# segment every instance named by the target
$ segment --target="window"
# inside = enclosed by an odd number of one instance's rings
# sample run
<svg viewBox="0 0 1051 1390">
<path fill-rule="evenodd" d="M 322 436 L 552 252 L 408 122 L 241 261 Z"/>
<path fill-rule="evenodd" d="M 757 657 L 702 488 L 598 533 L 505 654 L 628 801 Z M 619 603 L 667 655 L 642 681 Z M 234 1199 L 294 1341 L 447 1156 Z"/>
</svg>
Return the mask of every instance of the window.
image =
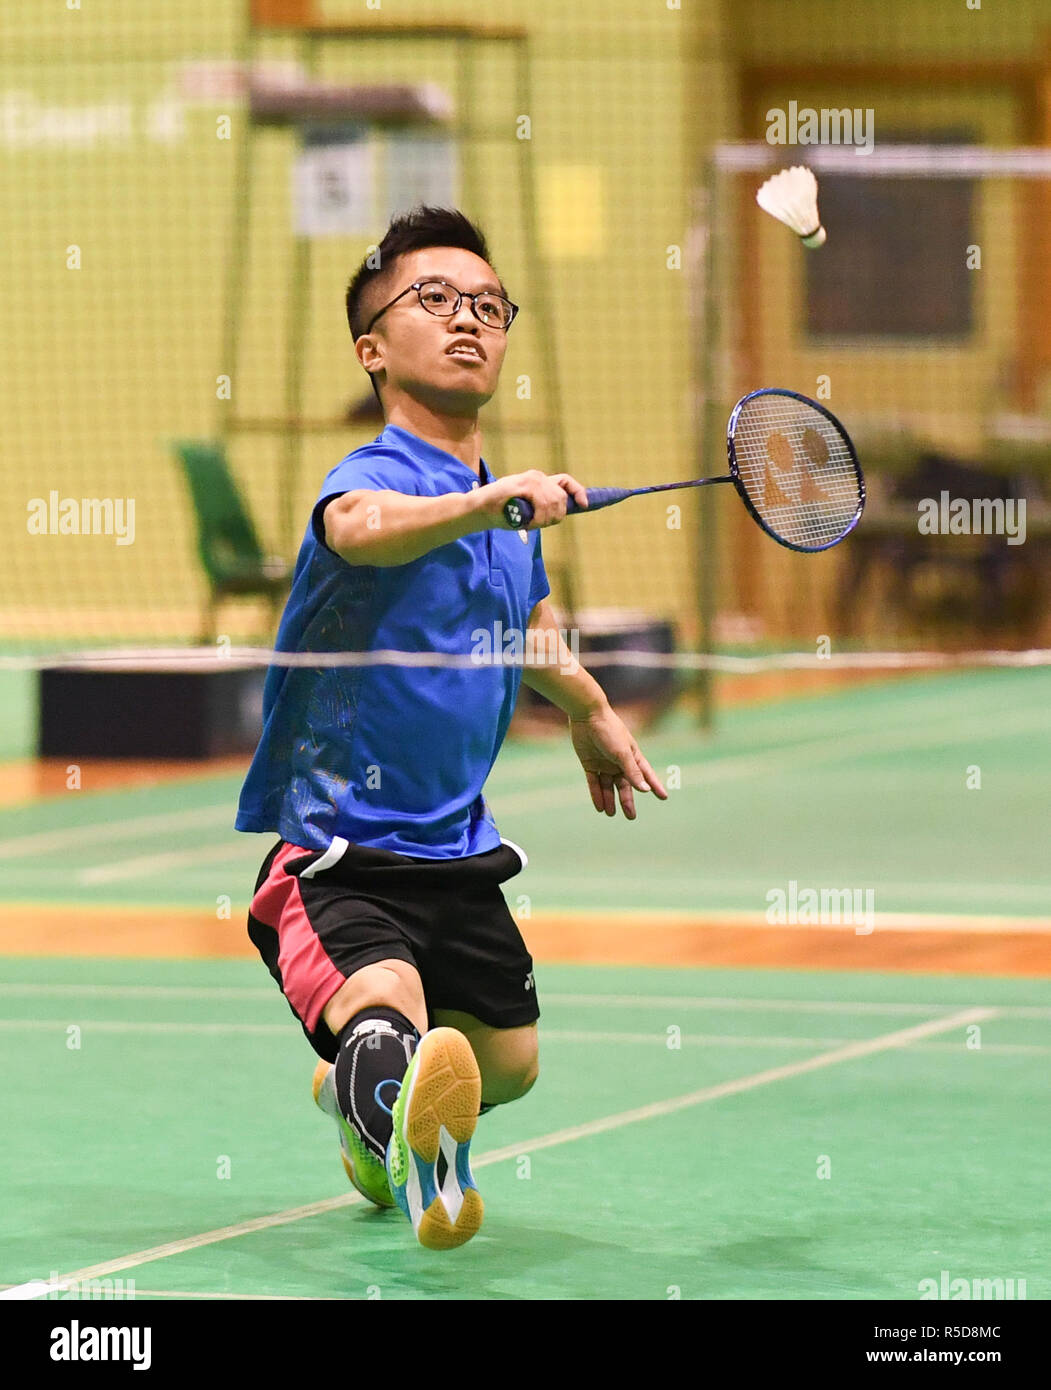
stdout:
<svg viewBox="0 0 1051 1390">
<path fill-rule="evenodd" d="M 974 328 L 973 273 L 966 268 L 967 247 L 975 242 L 975 181 L 968 178 L 885 177 L 826 174 L 820 177 L 819 207 L 829 240 L 820 251 L 806 256 L 806 326 L 809 337 L 899 338 L 950 339 L 968 336 Z M 895 133 L 894 144 L 975 144 L 974 132 Z"/>
</svg>

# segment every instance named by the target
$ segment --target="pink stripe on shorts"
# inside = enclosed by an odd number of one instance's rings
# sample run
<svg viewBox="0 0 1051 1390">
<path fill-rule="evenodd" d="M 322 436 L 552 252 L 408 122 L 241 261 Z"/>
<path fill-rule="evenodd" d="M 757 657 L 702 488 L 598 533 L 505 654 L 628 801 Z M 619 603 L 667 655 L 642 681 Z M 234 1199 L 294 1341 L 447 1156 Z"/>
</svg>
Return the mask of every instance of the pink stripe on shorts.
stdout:
<svg viewBox="0 0 1051 1390">
<path fill-rule="evenodd" d="M 285 870 L 287 861 L 315 853 L 308 849 L 285 843 L 274 858 L 267 879 L 253 896 L 250 914 L 277 932 L 279 941 L 278 965 L 286 998 L 310 1032 L 317 1029 L 324 1007 L 344 982 L 345 978 L 332 962 L 310 922 L 302 900 L 299 879 Z"/>
</svg>

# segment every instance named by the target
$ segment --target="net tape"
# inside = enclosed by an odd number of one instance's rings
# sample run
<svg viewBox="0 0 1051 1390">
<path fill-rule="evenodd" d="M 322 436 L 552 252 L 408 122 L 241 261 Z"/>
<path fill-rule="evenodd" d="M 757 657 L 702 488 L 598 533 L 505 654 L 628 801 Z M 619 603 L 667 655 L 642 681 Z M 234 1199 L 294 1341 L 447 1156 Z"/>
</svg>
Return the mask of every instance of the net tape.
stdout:
<svg viewBox="0 0 1051 1390">
<path fill-rule="evenodd" d="M 1044 147 L 999 148 L 975 145 L 935 145 L 909 144 L 877 146 L 871 149 L 847 145 L 811 145 L 789 150 L 763 142 L 741 142 L 718 145 L 713 150 L 712 161 L 716 168 L 726 172 L 757 173 L 794 163 L 803 163 L 817 171 L 859 177 L 894 176 L 924 178 L 999 177 L 1044 179 L 1051 178 L 1051 150 Z"/>
<path fill-rule="evenodd" d="M 479 669 L 494 666 L 549 666 L 569 663 L 532 659 L 518 651 L 497 650 L 480 654 L 384 650 L 349 652 L 283 652 L 265 648 L 232 646 L 219 654 L 215 648 L 186 648 L 116 649 L 37 656 L 0 657 L 0 669 L 161 670 L 192 670 L 211 671 L 272 666 L 314 668 L 393 666 L 405 668 Z M 580 665 L 589 670 L 613 666 L 734 674 L 750 674 L 783 670 L 903 670 L 985 668 L 1030 668 L 1051 666 L 1051 649 L 935 651 L 848 651 L 821 656 L 813 652 L 784 652 L 747 656 L 692 652 L 662 653 L 628 649 L 580 653 Z"/>
</svg>

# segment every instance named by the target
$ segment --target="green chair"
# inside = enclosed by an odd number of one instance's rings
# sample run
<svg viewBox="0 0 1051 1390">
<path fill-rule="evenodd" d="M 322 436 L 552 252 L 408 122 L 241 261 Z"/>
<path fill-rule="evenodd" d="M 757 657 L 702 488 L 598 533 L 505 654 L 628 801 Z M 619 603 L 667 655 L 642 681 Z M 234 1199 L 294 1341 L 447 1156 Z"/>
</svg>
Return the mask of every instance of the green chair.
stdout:
<svg viewBox="0 0 1051 1390">
<path fill-rule="evenodd" d="M 270 605 L 275 629 L 290 586 L 290 567 L 283 558 L 264 555 L 251 520 L 228 467 L 223 444 L 211 441 L 177 441 L 171 446 L 182 467 L 196 513 L 198 552 L 209 583 L 209 594 L 202 618 L 201 645 L 210 645 L 216 641 L 216 613 L 221 602 L 230 597 L 255 596 L 265 598 Z"/>
</svg>

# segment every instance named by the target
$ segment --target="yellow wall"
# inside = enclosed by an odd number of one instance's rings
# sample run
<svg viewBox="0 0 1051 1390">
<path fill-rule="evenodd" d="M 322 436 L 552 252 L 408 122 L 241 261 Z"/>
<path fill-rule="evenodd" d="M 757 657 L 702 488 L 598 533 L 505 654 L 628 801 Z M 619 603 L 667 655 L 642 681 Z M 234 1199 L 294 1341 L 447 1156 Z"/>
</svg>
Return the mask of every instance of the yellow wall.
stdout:
<svg viewBox="0 0 1051 1390">
<path fill-rule="evenodd" d="M 0 233 L 14 256 L 0 349 L 0 377 L 9 389 L 3 461 L 6 503 L 0 530 L 0 583 L 8 600 L 0 637 L 127 635 L 154 641 L 193 631 L 193 610 L 201 593 L 190 510 L 164 441 L 215 432 L 222 404 L 217 400 L 236 142 L 217 139 L 217 117 L 243 118 L 240 102 L 225 96 L 188 98 L 180 87 L 187 63 L 236 57 L 245 13 L 241 0 L 90 0 L 78 11 L 0 0 L 0 27 L 12 37 L 0 65 L 0 90 L 40 107 L 117 106 L 116 129 L 80 146 L 7 140 L 9 175 L 0 190 Z M 648 0 L 492 0 L 483 7 L 454 0 L 365 8 L 331 0 L 323 8 L 332 18 L 465 19 L 526 23 L 534 39 L 532 145 L 540 183 L 570 469 L 588 483 L 659 481 L 692 471 L 688 385 L 690 351 L 682 271 L 666 269 L 668 247 L 686 242 L 687 176 L 698 148 L 725 132 L 727 80 L 719 56 L 717 0 L 675 8 Z M 479 146 L 481 199 L 466 210 L 484 224 L 499 270 L 524 307 L 507 356 L 502 397 L 507 417 L 523 424 L 543 412 L 542 377 L 524 248 L 524 210 L 516 181 L 514 125 L 518 112 L 507 56 L 491 50 L 477 77 L 478 115 L 509 138 Z M 283 394 L 291 139 L 270 131 L 258 140 L 250 247 L 240 249 L 249 273 L 241 365 L 232 405 L 246 414 L 276 413 Z M 692 502 L 680 531 L 667 529 L 663 505 L 643 501 L 580 524 L 576 538 L 584 603 L 639 606 L 686 620 L 692 608 Z M 346 281 L 373 238 L 316 241 L 309 349 L 305 362 L 307 414 L 329 416 L 369 388 L 352 352 L 341 305 Z M 451 88 L 455 70 L 451 51 L 429 41 L 394 45 L 365 42 L 329 49 L 321 73 L 354 81 L 431 80 Z M 136 542 L 119 548 L 111 537 L 28 536 L 25 504 L 54 490 L 62 496 L 135 497 Z M 266 544 L 279 546 L 278 477 L 284 458 L 276 440 L 239 438 L 232 456 Z M 296 500 L 297 540 L 323 474 L 375 427 L 305 441 Z M 505 451 L 504 468 L 551 466 L 540 439 L 516 433 Z M 559 197 L 590 189 L 588 238 L 576 236 L 572 198 L 559 230 Z M 290 40 L 270 37 L 260 51 L 268 61 L 294 57 Z M 531 402 L 514 400 L 513 380 L 525 372 L 538 384 Z M 692 50 L 708 92 L 701 103 L 683 62 Z M 67 246 L 81 248 L 82 269 L 66 269 Z M 552 561 L 559 558 L 559 537 L 548 532 Z"/>
<path fill-rule="evenodd" d="M 1025 57 L 1047 42 L 1051 14 L 1045 0 L 972 0 L 980 8 L 970 9 L 967 0 L 806 0 L 733 0 L 731 33 L 734 52 L 756 60 L 820 62 L 901 57 L 947 60 L 999 59 Z"/>
<path fill-rule="evenodd" d="M 188 64 L 236 58 L 244 35 L 244 0 L 82 0 L 82 9 L 0 0 L 0 138 L 8 176 L 0 184 L 0 234 L 8 254 L 0 336 L 5 504 L 0 513 L 0 638 L 122 636 L 153 641 L 192 634 L 201 590 L 190 511 L 165 441 L 215 432 L 225 405 L 217 401 L 236 142 L 216 139 L 216 118 L 243 112 L 232 96 L 190 96 L 182 87 Z M 663 0 L 385 0 L 377 12 L 354 0 L 324 0 L 329 18 L 479 19 L 528 25 L 534 56 L 532 127 L 570 468 L 587 483 L 657 482 L 696 471 L 689 376 L 699 345 L 689 318 L 683 271 L 667 269 L 668 247 L 687 247 L 692 187 L 713 141 L 739 136 L 737 64 L 805 61 L 819 93 L 825 61 L 1022 58 L 1043 51 L 1051 24 L 1046 0 L 985 0 L 977 12 L 959 0 L 684 0 L 677 10 Z M 692 622 L 698 497 L 681 494 L 682 530 L 668 529 L 665 501 L 643 500 L 549 533 L 544 542 L 554 564 L 574 538 L 585 604 L 640 607 Z M 518 105 L 506 56 L 492 54 L 476 77 L 479 115 L 509 138 L 479 146 L 479 203 L 466 207 L 487 229 L 498 269 L 523 306 L 506 363 L 501 409 L 521 427 L 545 412 L 513 133 Z M 292 140 L 270 132 L 259 139 L 250 244 L 238 250 L 249 272 L 243 354 L 232 405 L 247 414 L 278 411 L 282 399 Z M 364 238 L 316 242 L 306 378 L 306 413 L 326 417 L 368 389 L 352 353 L 341 306 L 345 282 L 367 248 Z M 820 363 L 794 330 L 801 289 L 791 242 L 771 223 L 759 232 L 769 311 L 756 331 L 764 364 L 780 378 L 809 382 Z M 985 383 L 1012 330 L 1015 244 L 1007 234 L 982 284 L 982 337 L 964 354 L 938 361 L 950 427 Z M 111 537 L 28 536 L 25 503 L 54 489 L 62 496 L 136 498 L 136 543 L 118 548 Z M 455 56 L 432 41 L 391 46 L 363 42 L 330 51 L 322 74 L 352 80 L 432 80 L 452 89 Z M 931 356 L 890 360 L 841 348 L 829 355 L 845 400 L 929 397 Z M 1018 116 L 1006 96 L 932 93 L 906 111 L 894 90 L 862 93 L 890 125 L 975 113 L 995 143 L 1015 140 Z M 285 460 L 277 441 L 251 436 L 234 444 L 233 461 L 267 546 L 280 546 L 279 483 Z M 371 427 L 305 440 L 295 499 L 297 537 L 321 477 L 342 455 L 376 432 Z M 26 138 L 27 111 L 109 106 L 110 133 L 63 144 Z M 499 457 L 503 469 L 550 465 L 542 438 L 514 433 Z M 260 51 L 271 62 L 295 57 L 292 41 L 270 37 Z M 512 383 L 522 373 L 534 378 L 533 400 L 516 401 Z M 982 227 L 1000 226 L 995 192 L 982 204 Z M 66 269 L 68 246 L 80 246 L 82 269 Z M 733 497 L 704 500 L 706 506 L 733 511 Z M 733 578 L 735 556 L 720 562 L 724 585 Z"/>
</svg>

